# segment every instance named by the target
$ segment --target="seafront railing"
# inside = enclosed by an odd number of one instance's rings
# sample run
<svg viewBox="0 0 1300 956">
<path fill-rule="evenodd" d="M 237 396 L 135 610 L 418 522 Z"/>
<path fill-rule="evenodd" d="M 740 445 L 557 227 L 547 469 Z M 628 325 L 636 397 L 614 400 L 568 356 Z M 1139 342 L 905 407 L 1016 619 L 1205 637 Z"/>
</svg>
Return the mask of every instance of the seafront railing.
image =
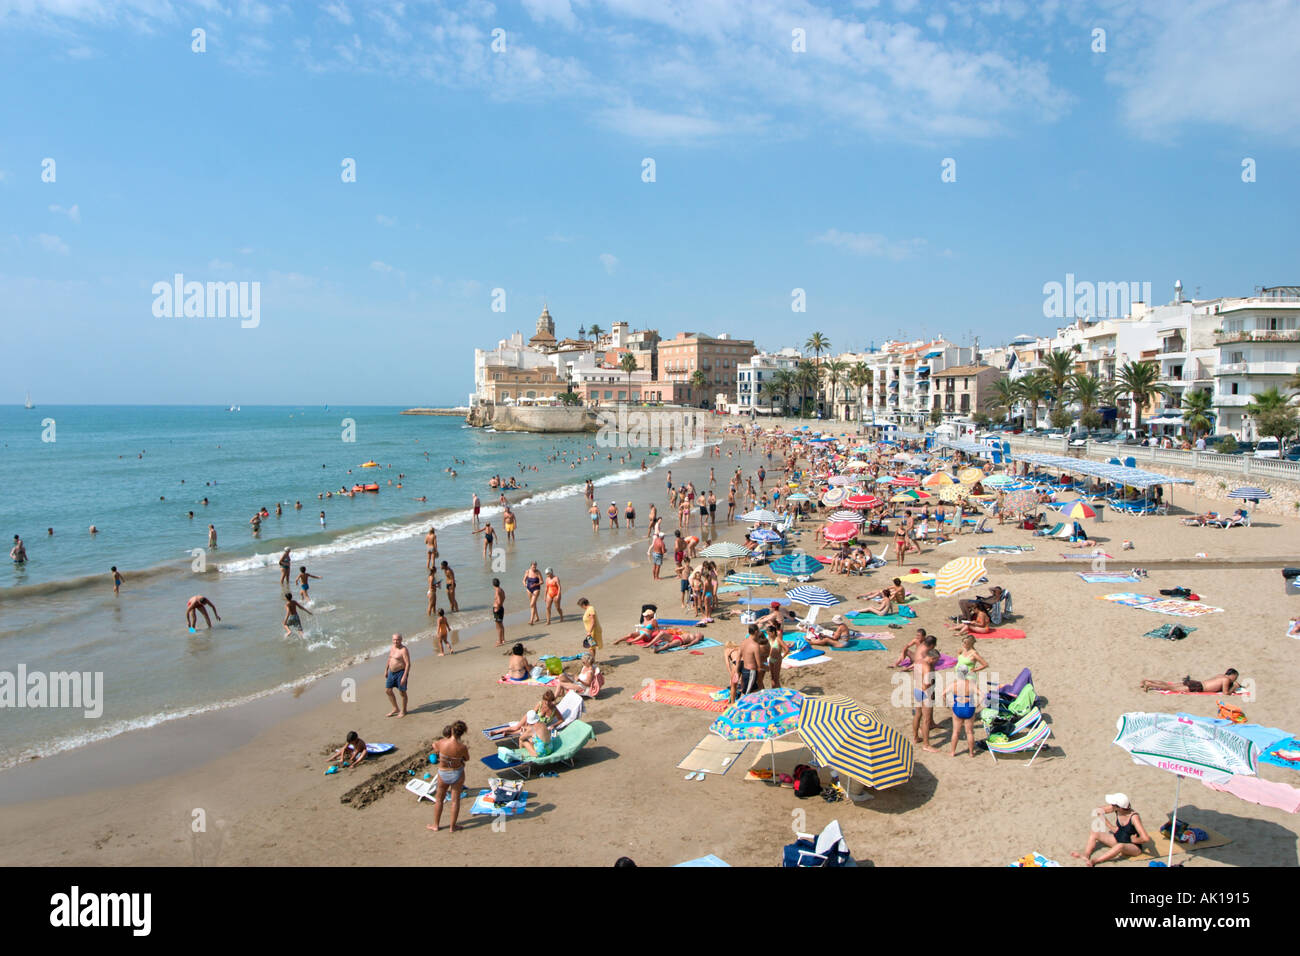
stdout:
<svg viewBox="0 0 1300 956">
<path fill-rule="evenodd" d="M 1071 445 L 1068 439 L 1060 437 L 1005 436 L 1014 451 L 1039 451 L 1098 460 L 1134 458 L 1139 466 L 1157 470 L 1160 465 L 1191 471 L 1300 483 L 1300 462 L 1277 459 L 1256 458 L 1248 454 L 1228 455 L 1210 451 L 1168 449 L 1151 446 L 1110 445 L 1087 442 L 1081 445 Z"/>
</svg>

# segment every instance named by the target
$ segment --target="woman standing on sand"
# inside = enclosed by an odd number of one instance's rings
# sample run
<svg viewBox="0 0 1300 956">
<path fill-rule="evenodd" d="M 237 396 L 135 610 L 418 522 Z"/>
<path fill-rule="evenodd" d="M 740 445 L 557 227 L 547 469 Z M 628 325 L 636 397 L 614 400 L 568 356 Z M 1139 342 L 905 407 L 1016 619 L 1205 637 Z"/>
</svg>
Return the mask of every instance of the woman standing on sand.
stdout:
<svg viewBox="0 0 1300 956">
<path fill-rule="evenodd" d="M 443 737 L 434 743 L 434 750 L 438 755 L 437 774 L 438 778 L 434 798 L 434 822 L 426 828 L 435 832 L 439 831 L 443 805 L 447 792 L 451 790 L 451 815 L 450 830 L 456 833 L 462 793 L 464 788 L 465 768 L 469 755 L 468 747 L 461 740 L 468 730 L 464 721 L 457 721 L 453 724 L 443 728 Z"/>
<path fill-rule="evenodd" d="M 534 560 L 526 571 L 522 582 L 529 594 L 530 616 L 529 625 L 539 622 L 540 618 L 538 613 L 537 604 L 542 585 L 542 576 Z"/>
</svg>

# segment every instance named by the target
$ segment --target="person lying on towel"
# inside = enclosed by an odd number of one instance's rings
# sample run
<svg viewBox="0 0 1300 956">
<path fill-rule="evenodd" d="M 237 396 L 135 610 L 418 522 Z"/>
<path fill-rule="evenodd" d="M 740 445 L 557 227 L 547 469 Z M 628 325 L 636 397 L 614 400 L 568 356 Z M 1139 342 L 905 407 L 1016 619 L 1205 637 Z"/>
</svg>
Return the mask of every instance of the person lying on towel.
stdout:
<svg viewBox="0 0 1300 956">
<path fill-rule="evenodd" d="M 1139 686 L 1144 691 L 1156 690 L 1177 693 L 1207 693 L 1229 695 L 1237 688 L 1239 675 L 1237 670 L 1230 668 L 1223 674 L 1200 681 L 1187 677 L 1175 682 L 1171 682 L 1143 679 Z"/>
<path fill-rule="evenodd" d="M 816 646 L 830 646 L 843 648 L 857 633 L 850 629 L 842 616 L 836 615 L 830 620 L 835 630 L 819 626 L 807 632 L 806 637 L 809 644 Z"/>
</svg>

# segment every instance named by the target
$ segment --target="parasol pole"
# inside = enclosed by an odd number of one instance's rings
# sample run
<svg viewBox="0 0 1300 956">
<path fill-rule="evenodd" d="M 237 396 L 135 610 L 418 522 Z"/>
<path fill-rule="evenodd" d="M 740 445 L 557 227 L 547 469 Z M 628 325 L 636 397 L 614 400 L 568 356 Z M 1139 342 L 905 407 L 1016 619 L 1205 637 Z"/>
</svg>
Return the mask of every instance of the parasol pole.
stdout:
<svg viewBox="0 0 1300 956">
<path fill-rule="evenodd" d="M 1183 775 L 1179 774 L 1177 778 L 1175 801 L 1171 823 L 1170 838 L 1170 848 L 1167 862 L 1167 866 L 1172 866 L 1172 856 L 1174 843 L 1176 838 L 1177 813 L 1179 802 L 1179 796 Z"/>
</svg>

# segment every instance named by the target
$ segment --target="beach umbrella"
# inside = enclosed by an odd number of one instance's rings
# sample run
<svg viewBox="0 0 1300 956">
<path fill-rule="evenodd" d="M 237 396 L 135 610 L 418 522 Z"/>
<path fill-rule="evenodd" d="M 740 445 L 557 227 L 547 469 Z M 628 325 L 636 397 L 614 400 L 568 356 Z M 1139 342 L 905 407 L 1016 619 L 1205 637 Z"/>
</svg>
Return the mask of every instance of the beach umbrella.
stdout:
<svg viewBox="0 0 1300 956">
<path fill-rule="evenodd" d="M 868 509 L 876 506 L 880 504 L 880 499 L 874 495 L 864 494 L 852 494 L 845 498 L 843 503 L 846 508 L 853 509 Z"/>
<path fill-rule="evenodd" d="M 776 585 L 775 579 L 767 575 L 748 571 L 734 571 L 726 575 L 726 583 L 739 585 L 749 588 Z"/>
<path fill-rule="evenodd" d="M 1031 490 L 1022 490 L 1008 493 L 1004 501 L 1004 509 L 1008 514 L 1026 513 L 1037 508 L 1038 504 L 1037 494 Z"/>
<path fill-rule="evenodd" d="M 870 465 L 868 462 L 858 459 L 852 459 L 845 465 L 845 469 L 851 471 L 858 471 L 870 469 Z"/>
<path fill-rule="evenodd" d="M 781 535 L 773 530 L 764 528 L 760 528 L 751 532 L 748 536 L 751 540 L 762 542 L 773 542 L 781 540 Z"/>
<path fill-rule="evenodd" d="M 892 496 L 889 500 L 893 503 L 910 503 L 919 500 L 914 493 L 904 492 Z"/>
<path fill-rule="evenodd" d="M 900 576 L 901 581 L 909 583 L 917 583 L 934 582 L 935 576 L 933 572 L 919 571 Z"/>
<path fill-rule="evenodd" d="M 718 542 L 707 547 L 699 552 L 700 557 L 709 559 L 730 560 L 751 555 L 750 551 L 742 546 L 732 542 Z"/>
<path fill-rule="evenodd" d="M 985 472 L 981 469 L 977 467 L 970 467 L 961 471 L 958 476 L 960 481 L 964 484 L 972 485 L 983 480 L 985 476 Z"/>
<path fill-rule="evenodd" d="M 907 475 L 900 475 L 891 477 L 891 483 L 897 486 L 904 487 L 916 487 L 920 482 L 916 477 Z"/>
<path fill-rule="evenodd" d="M 1135 763 L 1149 765 L 1178 775 L 1171 829 L 1170 864 L 1176 828 L 1181 779 L 1186 776 L 1214 783 L 1225 783 L 1235 775 L 1255 776 L 1259 746 L 1225 728 L 1203 724 L 1170 714 L 1133 712 L 1122 714 L 1117 721 L 1117 735 L 1113 742 L 1129 753 Z"/>
<path fill-rule="evenodd" d="M 802 492 L 797 492 L 787 496 L 786 501 L 806 501 L 811 500 L 809 495 Z M 791 485 L 791 487 L 797 487 L 797 485 Z"/>
<path fill-rule="evenodd" d="M 769 510 L 760 508 L 749 512 L 741 516 L 741 520 L 746 522 L 765 523 L 774 523 L 780 520 L 778 515 Z"/>
<path fill-rule="evenodd" d="M 786 592 L 786 596 L 792 601 L 810 606 L 825 607 L 833 606 L 841 603 L 840 599 L 822 587 L 811 585 L 801 585 Z"/>
<path fill-rule="evenodd" d="M 823 765 L 868 787 L 883 790 L 906 782 L 912 774 L 914 754 L 911 742 L 881 719 L 879 714 L 846 697 L 838 696 L 807 696 L 803 698 L 797 725 L 798 733 Z"/>
<path fill-rule="evenodd" d="M 842 542 L 850 540 L 858 534 L 859 528 L 857 523 L 845 522 L 834 522 L 827 525 L 823 533 L 825 540 L 832 542 Z"/>
<path fill-rule="evenodd" d="M 1227 497 L 1231 499 L 1237 499 L 1250 501 L 1256 506 L 1260 500 L 1266 500 L 1272 498 L 1271 494 L 1262 488 L 1246 486 L 1237 488 L 1228 493 Z"/>
<path fill-rule="evenodd" d="M 839 486 L 834 486 L 822 494 L 820 501 L 825 505 L 832 507 L 836 506 L 842 503 L 849 493 L 845 487 Z"/>
<path fill-rule="evenodd" d="M 1059 506 L 1063 516 L 1073 520 L 1095 518 L 1096 514 L 1095 510 L 1085 502 L 1080 499 Z"/>
<path fill-rule="evenodd" d="M 978 580 L 986 575 L 984 558 L 974 557 L 961 557 L 948 562 L 939 571 L 936 578 L 935 597 L 944 597 L 951 596 L 973 586 Z"/>
<path fill-rule="evenodd" d="M 876 478 L 875 481 L 876 484 L 883 485 L 890 484 L 893 480 L 892 476 L 887 475 L 883 475 Z"/>
<path fill-rule="evenodd" d="M 991 486 L 996 488 L 1015 483 L 1015 479 L 1011 476 L 1001 473 L 997 473 L 986 477 L 982 482 L 986 485 Z"/>
<path fill-rule="evenodd" d="M 940 500 L 948 502 L 955 502 L 969 495 L 969 490 L 966 486 L 958 484 L 950 484 L 939 489 L 938 493 Z"/>
<path fill-rule="evenodd" d="M 945 472 L 936 472 L 925 477 L 921 481 L 921 485 L 926 488 L 939 489 L 945 486 L 949 486 L 954 484 L 954 480 Z"/>
<path fill-rule="evenodd" d="M 793 732 L 798 725 L 803 695 L 787 688 L 771 688 L 741 696 L 736 702 L 710 725 L 709 731 L 728 740 L 766 740 Z"/>
<path fill-rule="evenodd" d="M 772 572 L 783 576 L 798 577 L 810 576 L 822 570 L 822 564 L 814 558 L 804 553 L 785 555 L 774 560 L 768 567 Z"/>
<path fill-rule="evenodd" d="M 896 461 L 901 461 L 905 462 L 910 460 L 910 456 L 908 454 L 899 452 L 893 455 L 891 460 Z"/>
<path fill-rule="evenodd" d="M 832 523 L 849 522 L 860 524 L 865 520 L 860 511 L 848 509 L 841 509 L 831 512 L 827 517 L 827 521 Z"/>
<path fill-rule="evenodd" d="M 833 475 L 827 479 L 827 484 L 834 486 L 841 486 L 850 485 L 853 483 L 853 479 L 847 476 L 841 475 Z"/>
<path fill-rule="evenodd" d="M 850 449 L 851 454 L 858 455 L 865 455 L 870 454 L 872 449 L 868 446 L 858 445 L 860 446 L 855 446 Z"/>
</svg>

